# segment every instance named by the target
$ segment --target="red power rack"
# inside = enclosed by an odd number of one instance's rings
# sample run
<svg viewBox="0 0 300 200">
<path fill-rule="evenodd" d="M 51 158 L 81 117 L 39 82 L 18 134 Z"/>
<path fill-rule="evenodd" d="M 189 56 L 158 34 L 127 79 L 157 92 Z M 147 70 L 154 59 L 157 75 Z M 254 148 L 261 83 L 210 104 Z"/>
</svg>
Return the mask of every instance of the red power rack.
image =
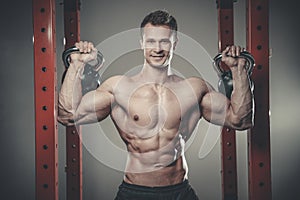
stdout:
<svg viewBox="0 0 300 200">
<path fill-rule="evenodd" d="M 66 128 L 66 136 L 67 156 L 66 154 L 67 162 L 66 166 L 67 182 L 67 200 L 82 200 L 82 153 L 81 132 L 81 128 L 78 126 L 71 126 Z M 66 49 L 72 46 L 80 40 L 80 0 L 64 0 L 64 31 L 66 43 L 65 46 Z"/>
<path fill-rule="evenodd" d="M 35 111 L 35 115 L 36 161 L 36 200 L 58 200 L 58 149 L 56 113 L 56 107 L 57 103 L 56 90 L 57 79 L 56 74 L 56 57 L 55 12 L 55 0 L 33 0 L 33 17 L 34 39 L 34 67 Z"/>
<path fill-rule="evenodd" d="M 221 148 L 222 166 L 221 164 L 222 169 L 221 174 L 222 172 L 222 200 L 237 200 L 237 177 L 236 154 L 236 139 L 235 130 L 230 129 L 223 126 L 221 136 Z M 218 23 L 219 53 L 223 50 L 229 45 L 233 45 L 234 41 L 234 37 L 233 0 L 217 0 L 218 16 Z M 222 68 L 229 68 L 222 63 Z"/>
<path fill-rule="evenodd" d="M 255 58 L 256 66 L 253 71 L 252 78 L 254 83 L 255 113 L 255 118 L 254 127 L 248 131 L 248 140 L 249 180 L 249 200 L 272 200 L 271 187 L 271 169 L 270 146 L 270 134 L 269 105 L 269 22 L 269 4 L 268 0 L 247 0 L 247 48 Z"/>
</svg>

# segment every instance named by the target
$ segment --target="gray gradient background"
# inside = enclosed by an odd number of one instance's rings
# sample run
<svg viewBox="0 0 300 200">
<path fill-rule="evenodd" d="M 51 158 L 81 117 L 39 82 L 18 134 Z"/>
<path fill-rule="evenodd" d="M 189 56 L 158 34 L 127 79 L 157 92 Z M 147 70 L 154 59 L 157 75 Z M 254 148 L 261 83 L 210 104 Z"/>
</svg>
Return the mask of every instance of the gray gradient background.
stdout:
<svg viewBox="0 0 300 200">
<path fill-rule="evenodd" d="M 1 151 L 0 155 L 1 199 L 12 200 L 34 199 L 35 190 L 34 139 L 33 69 L 32 18 L 31 0 L 19 0 L 1 3 L 2 8 L 0 21 L 2 54 L 0 59 L 1 67 L 0 83 L 2 90 L 0 106 L 0 124 L 1 134 L 0 145 Z M 299 29 L 296 24 L 300 15 L 294 1 L 275 1 L 271 1 L 270 6 L 270 47 L 272 51 L 272 56 L 270 60 L 270 79 L 271 132 L 272 178 L 273 200 L 290 199 L 300 199 L 299 184 L 299 169 L 300 165 L 299 150 L 300 134 L 298 128 L 298 104 L 300 97 L 299 91 L 298 60 Z M 179 25 L 179 30 L 190 36 L 202 45 L 212 58 L 217 52 L 217 13 L 215 0 L 176 0 L 172 1 L 162 0 L 143 1 L 139 0 L 114 0 L 108 1 L 82 0 L 81 19 L 81 39 L 92 41 L 97 44 L 114 34 L 133 28 L 137 28 L 145 14 L 155 9 L 164 8 L 168 10 L 177 18 Z M 202 199 L 209 200 L 221 199 L 220 148 L 218 144 L 207 157 L 201 160 L 197 156 L 199 149 L 196 139 L 186 153 L 190 168 L 189 174 L 191 183 Z M 83 200 L 90 200 L 102 199 L 106 200 L 113 199 L 122 178 L 122 173 L 104 165 L 92 156 L 85 148 L 83 154 Z M 237 134 L 238 152 L 238 163 L 239 199 L 244 200 L 248 199 L 247 190 L 247 165 L 246 134 L 242 133 Z M 245 0 L 240 0 L 235 5 L 235 43 L 244 46 L 246 38 L 245 27 Z M 65 141 L 64 128 L 59 125 L 59 185 L 60 199 L 65 199 L 66 182 L 64 170 L 65 162 Z M 63 50 L 62 40 L 63 36 L 63 22 L 61 1 L 57 1 L 57 44 L 59 79 L 62 71 L 60 56 Z"/>
</svg>

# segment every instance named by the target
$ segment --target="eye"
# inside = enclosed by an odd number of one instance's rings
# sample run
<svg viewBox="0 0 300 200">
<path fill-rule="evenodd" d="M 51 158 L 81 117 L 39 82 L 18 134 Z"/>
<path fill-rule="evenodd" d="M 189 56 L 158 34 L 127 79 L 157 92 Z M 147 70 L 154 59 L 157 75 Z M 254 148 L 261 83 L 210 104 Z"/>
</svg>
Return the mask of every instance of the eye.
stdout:
<svg viewBox="0 0 300 200">
<path fill-rule="evenodd" d="M 156 42 L 152 39 L 150 39 L 146 41 L 147 43 L 152 44 Z"/>
<path fill-rule="evenodd" d="M 170 40 L 168 39 L 165 39 L 161 40 L 161 43 L 164 44 L 169 44 L 170 42 Z"/>
</svg>

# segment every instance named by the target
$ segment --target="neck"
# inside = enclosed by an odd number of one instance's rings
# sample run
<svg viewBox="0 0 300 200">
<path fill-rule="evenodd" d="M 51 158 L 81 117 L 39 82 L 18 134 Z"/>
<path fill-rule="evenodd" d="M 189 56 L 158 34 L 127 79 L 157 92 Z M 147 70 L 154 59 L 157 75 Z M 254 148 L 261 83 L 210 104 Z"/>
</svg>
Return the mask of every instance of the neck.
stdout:
<svg viewBox="0 0 300 200">
<path fill-rule="evenodd" d="M 143 80 L 147 81 L 148 82 L 152 82 L 160 84 L 162 84 L 166 82 L 168 78 L 168 67 L 160 68 L 153 67 L 151 66 L 147 63 L 145 63 L 141 72 L 141 73 Z"/>
</svg>

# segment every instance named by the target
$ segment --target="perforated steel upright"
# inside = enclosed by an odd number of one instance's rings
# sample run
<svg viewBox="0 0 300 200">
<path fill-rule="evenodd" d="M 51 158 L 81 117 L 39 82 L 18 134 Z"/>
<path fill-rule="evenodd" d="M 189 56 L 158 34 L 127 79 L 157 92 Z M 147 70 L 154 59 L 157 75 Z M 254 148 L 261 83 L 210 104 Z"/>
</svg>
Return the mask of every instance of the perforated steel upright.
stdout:
<svg viewBox="0 0 300 200">
<path fill-rule="evenodd" d="M 67 176 L 67 200 L 82 200 L 82 144 L 80 139 L 81 131 L 80 126 L 71 126 L 66 128 L 66 134 L 67 156 L 66 172 Z M 80 40 L 80 0 L 64 0 L 64 30 L 66 43 L 65 46 L 66 49 L 72 46 Z"/>
<path fill-rule="evenodd" d="M 57 143 L 56 101 L 56 85 L 57 81 L 56 74 L 56 50 L 55 17 L 55 0 L 33 0 L 33 18 L 34 40 L 34 66 L 35 114 L 35 121 L 36 165 L 36 200 L 58 200 L 58 148 Z"/>
<path fill-rule="evenodd" d="M 235 130 L 230 129 L 223 126 L 221 136 L 221 152 L 222 160 L 221 158 L 222 163 L 221 168 L 222 166 L 222 200 L 237 200 L 237 178 L 236 155 L 236 141 Z M 233 0 L 217 0 L 218 16 L 218 23 L 219 53 L 226 48 L 226 46 L 234 44 L 234 33 L 233 4 Z M 228 70 L 228 67 L 222 63 L 222 67 Z"/>
<path fill-rule="evenodd" d="M 269 22 L 269 4 L 268 0 L 247 0 L 247 48 L 255 58 L 256 62 L 256 66 L 253 72 L 252 77 L 255 87 L 254 91 L 255 105 L 255 119 L 254 126 L 248 133 L 248 148 L 249 170 L 249 200 L 272 200 L 271 187 L 271 170 L 270 147 L 270 134 L 269 103 Z"/>
</svg>

